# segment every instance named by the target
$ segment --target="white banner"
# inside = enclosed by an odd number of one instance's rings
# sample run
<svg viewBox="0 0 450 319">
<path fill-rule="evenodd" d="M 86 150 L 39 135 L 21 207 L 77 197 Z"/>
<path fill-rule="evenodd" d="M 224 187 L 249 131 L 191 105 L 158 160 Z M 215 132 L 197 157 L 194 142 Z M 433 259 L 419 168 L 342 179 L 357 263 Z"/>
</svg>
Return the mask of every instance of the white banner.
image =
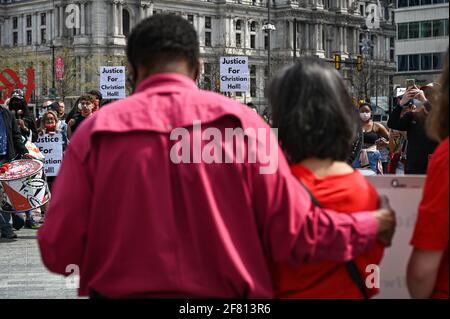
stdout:
<svg viewBox="0 0 450 319">
<path fill-rule="evenodd" d="M 57 176 L 60 168 L 63 156 L 63 142 L 62 133 L 50 135 L 48 134 L 40 135 L 37 140 L 35 144 L 40 150 L 45 157 L 44 164 L 44 173 L 48 176 Z"/>
<path fill-rule="evenodd" d="M 126 81 L 125 71 L 125 67 L 119 66 L 108 67 L 102 66 L 104 67 L 100 67 L 100 91 L 104 99 L 122 99 L 126 97 L 125 89 Z"/>
<path fill-rule="evenodd" d="M 227 57 L 220 57 L 220 80 L 221 92 L 247 92 L 249 89 L 249 75 L 248 56 L 231 56 Z"/>
</svg>

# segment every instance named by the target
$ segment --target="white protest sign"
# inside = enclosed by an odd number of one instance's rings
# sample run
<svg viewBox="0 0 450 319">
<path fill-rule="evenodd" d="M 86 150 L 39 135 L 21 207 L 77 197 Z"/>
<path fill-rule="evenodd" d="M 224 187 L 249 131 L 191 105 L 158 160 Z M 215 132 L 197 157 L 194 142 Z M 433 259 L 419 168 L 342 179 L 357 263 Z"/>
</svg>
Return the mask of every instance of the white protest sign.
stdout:
<svg viewBox="0 0 450 319">
<path fill-rule="evenodd" d="M 45 157 L 44 164 L 44 173 L 48 176 L 57 176 L 62 162 L 63 154 L 63 139 L 61 133 L 51 135 L 49 134 L 40 135 L 37 140 L 35 144 L 40 150 Z"/>
<path fill-rule="evenodd" d="M 221 92 L 245 92 L 249 90 L 249 75 L 248 56 L 237 56 L 231 57 L 220 57 L 220 84 Z"/>
<path fill-rule="evenodd" d="M 377 299 L 406 299 L 410 298 L 406 281 L 407 267 L 412 248 L 410 241 L 412 238 L 415 226 L 419 204 L 423 195 L 423 189 L 425 182 L 426 175 L 407 175 L 403 176 L 395 175 L 386 175 L 382 176 L 378 175 L 367 178 L 377 190 L 380 195 L 384 195 L 388 197 L 390 205 L 396 211 L 397 219 L 397 223 L 395 235 L 391 247 L 385 249 L 384 256 L 380 265 L 380 294 L 375 297 Z"/>
<path fill-rule="evenodd" d="M 104 99 L 121 99 L 125 98 L 125 90 L 126 80 L 125 71 L 125 67 L 121 66 L 109 67 L 102 66 L 104 67 L 100 67 L 100 91 Z"/>
</svg>

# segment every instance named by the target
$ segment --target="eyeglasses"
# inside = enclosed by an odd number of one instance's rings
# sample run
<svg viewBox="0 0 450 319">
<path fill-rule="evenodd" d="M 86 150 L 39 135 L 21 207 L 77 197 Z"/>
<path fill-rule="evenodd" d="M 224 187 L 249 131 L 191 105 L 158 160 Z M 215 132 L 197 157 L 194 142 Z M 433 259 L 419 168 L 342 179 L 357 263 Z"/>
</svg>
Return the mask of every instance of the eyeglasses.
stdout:
<svg viewBox="0 0 450 319">
<path fill-rule="evenodd" d="M 84 102 L 78 104 L 78 108 L 80 108 L 80 110 L 83 106 L 88 107 L 89 107 L 93 105 L 91 102 L 85 102 L 83 103 Z"/>
</svg>

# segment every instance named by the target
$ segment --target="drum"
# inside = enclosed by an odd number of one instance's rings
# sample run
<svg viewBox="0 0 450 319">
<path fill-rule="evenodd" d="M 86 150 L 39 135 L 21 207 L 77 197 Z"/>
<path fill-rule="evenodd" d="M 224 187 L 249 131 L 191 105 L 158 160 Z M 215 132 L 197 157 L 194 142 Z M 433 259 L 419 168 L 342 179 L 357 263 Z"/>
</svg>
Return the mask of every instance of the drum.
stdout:
<svg viewBox="0 0 450 319">
<path fill-rule="evenodd" d="M 0 192 L 3 193 L 1 197 L 1 207 L 6 207 L 10 206 L 14 211 L 19 212 L 26 211 L 38 208 L 46 204 L 50 198 L 49 190 L 43 174 L 43 163 L 37 160 L 25 159 L 21 159 L 4 165 L 0 171 Z"/>
</svg>

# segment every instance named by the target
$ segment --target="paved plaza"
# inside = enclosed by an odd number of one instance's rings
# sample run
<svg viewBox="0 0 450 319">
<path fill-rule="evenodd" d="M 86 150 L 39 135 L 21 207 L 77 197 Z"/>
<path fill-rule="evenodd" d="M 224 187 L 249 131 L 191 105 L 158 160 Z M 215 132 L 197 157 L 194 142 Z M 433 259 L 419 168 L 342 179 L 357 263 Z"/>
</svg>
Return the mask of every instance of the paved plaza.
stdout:
<svg viewBox="0 0 450 319">
<path fill-rule="evenodd" d="M 40 255 L 36 238 L 37 234 L 36 230 L 23 229 L 17 232 L 19 238 L 15 240 L 0 239 L 0 299 L 38 299 L 42 298 L 55 299 L 72 299 L 77 298 L 77 291 L 70 282 L 67 285 L 65 277 L 53 274 L 48 271 L 43 264 Z"/>
</svg>

